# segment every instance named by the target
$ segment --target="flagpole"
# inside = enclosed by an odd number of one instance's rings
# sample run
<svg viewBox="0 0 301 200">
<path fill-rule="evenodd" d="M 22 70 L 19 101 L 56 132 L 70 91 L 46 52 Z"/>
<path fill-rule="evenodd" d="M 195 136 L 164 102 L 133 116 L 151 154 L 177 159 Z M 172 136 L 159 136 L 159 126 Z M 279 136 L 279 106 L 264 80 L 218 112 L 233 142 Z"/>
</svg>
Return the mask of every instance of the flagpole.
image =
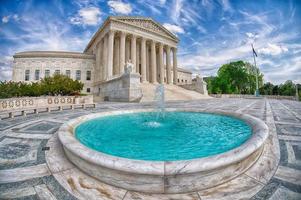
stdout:
<svg viewBox="0 0 301 200">
<path fill-rule="evenodd" d="M 253 45 L 254 44 L 250 44 L 252 45 L 252 49 L 254 62 L 255 67 L 256 71 L 256 87 L 255 96 L 258 97 L 259 95 L 259 91 L 258 76 L 258 70 L 256 64 L 256 60 L 254 50 L 255 52 Z"/>
<path fill-rule="evenodd" d="M 296 101 L 299 101 L 298 86 L 298 84 L 297 81 L 295 85 L 296 91 Z"/>
</svg>

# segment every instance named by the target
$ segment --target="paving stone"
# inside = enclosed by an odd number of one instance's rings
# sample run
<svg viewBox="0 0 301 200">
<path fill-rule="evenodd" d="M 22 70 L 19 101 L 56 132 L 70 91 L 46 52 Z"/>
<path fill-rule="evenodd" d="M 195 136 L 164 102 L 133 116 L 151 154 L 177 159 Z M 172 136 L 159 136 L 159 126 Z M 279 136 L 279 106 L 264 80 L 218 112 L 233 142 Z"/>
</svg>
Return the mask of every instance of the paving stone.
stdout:
<svg viewBox="0 0 301 200">
<path fill-rule="evenodd" d="M 220 186 L 197 193 L 193 193 L 177 195 L 149 195 L 136 192 L 124 192 L 119 193 L 113 189 L 109 189 L 113 195 L 111 199 L 190 199 L 213 199 L 246 199 L 250 198 L 255 199 L 300 199 L 301 189 L 301 185 L 299 175 L 301 168 L 300 162 L 301 158 L 301 143 L 299 138 L 301 135 L 301 106 L 300 102 L 258 99 L 232 99 L 218 99 L 187 101 L 167 102 L 166 107 L 196 108 L 201 109 L 214 108 L 218 110 L 238 112 L 243 112 L 262 119 L 269 123 L 269 115 L 273 117 L 276 131 L 279 136 L 280 161 L 278 171 L 271 180 L 273 173 L 269 176 L 257 176 L 251 173 L 244 175 L 225 184 L 225 187 Z M 59 156 L 64 153 L 61 148 L 57 144 L 59 150 L 57 154 L 51 154 L 52 150 L 44 152 L 42 148 L 46 146 L 49 138 L 51 143 L 52 136 L 63 122 L 86 114 L 105 111 L 146 108 L 153 108 L 154 103 L 123 103 L 105 102 L 99 105 L 94 109 L 89 109 L 67 110 L 63 112 L 58 112 L 31 114 L 26 117 L 17 117 L 13 119 L 0 120 L 0 179 L 3 180 L 1 176 L 5 172 L 19 168 L 32 169 L 31 167 L 44 165 L 46 163 L 45 154 L 50 156 L 52 163 L 64 161 Z M 66 173 L 73 170 L 74 165 L 69 165 L 60 166 L 58 165 L 54 168 L 50 168 L 50 172 L 40 174 L 31 172 L 25 170 L 27 174 L 21 171 L 18 175 L 10 175 L 10 181 L 15 181 L 7 183 L 2 182 L 0 185 L 0 194 L 14 194 L 13 199 L 34 199 L 43 198 L 63 200 L 68 199 L 75 200 L 74 191 L 68 191 L 56 179 L 52 174 L 65 170 L 64 177 L 76 177 L 75 182 L 80 189 L 80 184 L 88 187 L 76 192 L 84 197 L 88 190 L 96 192 L 95 187 L 96 183 L 90 182 L 87 178 L 80 182 L 79 177 L 76 173 Z M 277 157 L 277 152 L 265 153 L 263 158 L 273 158 Z M 249 189 L 244 188 L 240 188 L 240 192 L 234 192 L 247 181 L 250 181 Z M 277 150 L 269 148 L 275 146 L 275 140 L 265 147 L 270 149 L 269 152 Z M 110 199 L 103 195 L 97 194 L 100 199 Z M 90 194 L 87 199 L 93 199 L 94 195 Z M 44 191 L 47 197 L 40 194 Z M 70 161 L 65 160 L 65 165 Z M 1 163 L 1 159 L 7 161 Z"/>
<path fill-rule="evenodd" d="M 294 192 L 289 190 L 286 188 L 282 186 L 280 187 L 279 187 L 269 199 L 270 200 L 282 200 L 280 199 L 287 200 L 300 200 L 301 198 L 301 194 L 299 193 Z"/>
<path fill-rule="evenodd" d="M 50 192 L 54 195 L 57 200 L 74 200 L 78 199 L 76 198 L 60 185 L 56 179 L 52 176 L 42 177 L 43 182 L 47 185 L 47 186 Z"/>
<path fill-rule="evenodd" d="M 269 199 L 272 195 L 278 188 L 280 185 L 280 183 L 272 181 L 271 181 L 266 185 L 255 195 L 250 199 L 253 200 L 260 200 Z"/>
<path fill-rule="evenodd" d="M 46 164 L 40 164 L 42 165 L 29 166 L 31 167 L 17 168 L 4 170 L 0 170 L 0 183 L 10 183 L 15 182 L 22 181 L 38 177 L 42 177 L 45 176 L 50 175 L 50 172 Z"/>
</svg>

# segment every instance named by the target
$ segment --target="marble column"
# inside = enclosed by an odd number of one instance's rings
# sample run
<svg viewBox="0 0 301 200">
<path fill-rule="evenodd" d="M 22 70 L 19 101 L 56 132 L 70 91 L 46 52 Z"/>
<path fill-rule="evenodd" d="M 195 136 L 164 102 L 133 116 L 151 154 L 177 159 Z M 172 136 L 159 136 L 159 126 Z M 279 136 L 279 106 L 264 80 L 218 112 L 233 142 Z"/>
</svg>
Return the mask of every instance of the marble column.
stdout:
<svg viewBox="0 0 301 200">
<path fill-rule="evenodd" d="M 160 72 L 159 57 L 159 47 L 157 51 L 156 49 L 156 69 L 157 73 L 156 74 L 156 79 L 158 83 L 160 81 L 159 74 L 160 76 Z"/>
<path fill-rule="evenodd" d="M 164 84 L 164 70 L 163 55 L 163 45 L 161 42 L 159 45 L 159 62 L 160 74 L 159 72 L 160 76 L 160 81 L 158 81 L 162 84 Z"/>
<path fill-rule="evenodd" d="M 138 42 L 137 40 L 136 53 L 136 72 L 140 74 L 140 48 L 141 46 Z"/>
<path fill-rule="evenodd" d="M 174 84 L 178 84 L 178 80 L 177 65 L 177 48 L 173 48 L 173 82 Z"/>
<path fill-rule="evenodd" d="M 152 80 L 151 78 L 151 83 L 157 83 L 157 72 L 156 59 L 157 61 L 156 56 L 156 45 L 155 41 L 152 41 L 151 44 L 151 74 L 152 74 L 151 76 Z"/>
<path fill-rule="evenodd" d="M 101 62 L 100 64 L 101 60 L 100 47 L 101 42 L 100 42 L 96 45 L 95 54 L 95 66 L 96 64 L 94 78 L 95 82 L 96 82 L 100 81 L 101 77 L 101 70 L 100 72 L 101 66 Z"/>
<path fill-rule="evenodd" d="M 132 35 L 131 42 L 131 62 L 132 62 L 134 67 L 133 67 L 132 71 L 135 72 L 136 70 L 136 36 L 134 35 Z"/>
<path fill-rule="evenodd" d="M 108 35 L 106 34 L 103 39 L 103 51 L 102 58 L 103 62 L 101 63 L 103 63 L 102 68 L 102 79 L 103 81 L 107 79 L 107 54 L 108 56 L 107 52 L 108 40 Z"/>
<path fill-rule="evenodd" d="M 149 68 L 150 70 L 149 56 L 150 58 L 149 53 L 149 47 L 146 41 L 146 79 L 149 83 L 150 79 L 150 73 Z"/>
<path fill-rule="evenodd" d="M 146 39 L 144 38 L 142 38 L 141 43 L 141 77 L 142 75 L 141 81 L 143 82 L 147 82 L 146 79 Z"/>
<path fill-rule="evenodd" d="M 171 74 L 171 67 L 170 52 L 170 46 L 167 46 L 166 49 L 166 69 L 167 79 L 167 83 L 170 84 L 172 83 Z"/>
<path fill-rule="evenodd" d="M 113 53 L 114 47 L 113 49 L 114 45 L 114 36 L 115 32 L 111 30 L 109 31 L 108 42 L 108 53 L 107 60 L 108 58 L 107 65 L 107 79 L 110 79 L 112 77 L 113 73 Z"/>
<path fill-rule="evenodd" d="M 119 69 L 120 74 L 123 74 L 124 73 L 125 59 L 125 43 L 126 33 L 122 32 L 121 31 L 120 40 L 120 60 L 119 67 L 120 71 Z"/>
<path fill-rule="evenodd" d="M 130 41 L 126 38 L 125 45 L 125 62 L 128 62 L 130 58 L 130 52 L 131 54 L 130 49 L 130 45 L 131 45 Z"/>
<path fill-rule="evenodd" d="M 113 62 L 114 60 L 113 65 L 113 75 L 118 75 L 120 70 L 119 67 L 119 48 L 120 50 L 119 45 L 119 38 L 115 38 L 114 43 L 114 49 Z"/>
</svg>

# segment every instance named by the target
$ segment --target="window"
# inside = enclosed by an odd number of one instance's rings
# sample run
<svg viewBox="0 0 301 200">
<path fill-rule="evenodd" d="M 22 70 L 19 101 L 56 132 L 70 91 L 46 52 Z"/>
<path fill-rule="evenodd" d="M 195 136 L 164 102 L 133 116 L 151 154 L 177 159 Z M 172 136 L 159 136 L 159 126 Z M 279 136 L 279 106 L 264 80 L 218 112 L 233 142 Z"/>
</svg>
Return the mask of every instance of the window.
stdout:
<svg viewBox="0 0 301 200">
<path fill-rule="evenodd" d="M 87 93 L 90 93 L 90 88 L 87 88 L 86 92 L 87 90 Z"/>
<path fill-rule="evenodd" d="M 180 81 L 180 79 L 177 79 L 178 84 Z"/>
<path fill-rule="evenodd" d="M 185 83 L 187 83 L 187 80 L 185 80 Z"/>
<path fill-rule="evenodd" d="M 70 70 L 66 70 L 66 76 L 70 78 L 71 74 L 71 71 Z"/>
<path fill-rule="evenodd" d="M 50 70 L 45 70 L 45 78 L 51 77 L 50 76 Z"/>
<path fill-rule="evenodd" d="M 91 80 L 91 71 L 87 71 L 86 74 L 86 80 Z"/>
<path fill-rule="evenodd" d="M 81 71 L 80 70 L 76 70 L 76 80 L 81 80 Z"/>
<path fill-rule="evenodd" d="M 183 79 L 180 81 L 183 82 Z"/>
<path fill-rule="evenodd" d="M 30 70 L 25 70 L 25 81 L 29 81 L 30 79 Z"/>
<path fill-rule="evenodd" d="M 35 70 L 35 80 L 39 80 L 40 78 L 40 70 Z"/>
<path fill-rule="evenodd" d="M 55 70 L 55 74 L 60 74 L 60 70 Z"/>
</svg>

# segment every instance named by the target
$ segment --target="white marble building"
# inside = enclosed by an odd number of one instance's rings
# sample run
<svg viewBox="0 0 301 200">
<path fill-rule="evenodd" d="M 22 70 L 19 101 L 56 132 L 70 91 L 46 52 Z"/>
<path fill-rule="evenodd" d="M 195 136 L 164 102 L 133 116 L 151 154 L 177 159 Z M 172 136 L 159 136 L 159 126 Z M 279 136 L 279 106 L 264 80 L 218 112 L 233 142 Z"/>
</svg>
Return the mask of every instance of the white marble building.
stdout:
<svg viewBox="0 0 301 200">
<path fill-rule="evenodd" d="M 65 74 L 84 83 L 84 93 L 96 93 L 98 89 L 103 83 L 111 80 L 123 74 L 125 69 L 125 63 L 129 61 L 133 63 L 133 71 L 141 75 L 140 82 L 154 84 L 158 83 L 175 84 L 179 85 L 184 84 L 190 84 L 192 79 L 190 72 L 177 66 L 177 45 L 179 41 L 177 37 L 162 26 L 150 18 L 140 17 L 109 17 L 94 35 L 88 44 L 83 53 L 75 52 L 37 51 L 22 52 L 14 54 L 13 71 L 13 81 L 37 81 L 46 76 L 50 76 L 56 73 Z"/>
</svg>

